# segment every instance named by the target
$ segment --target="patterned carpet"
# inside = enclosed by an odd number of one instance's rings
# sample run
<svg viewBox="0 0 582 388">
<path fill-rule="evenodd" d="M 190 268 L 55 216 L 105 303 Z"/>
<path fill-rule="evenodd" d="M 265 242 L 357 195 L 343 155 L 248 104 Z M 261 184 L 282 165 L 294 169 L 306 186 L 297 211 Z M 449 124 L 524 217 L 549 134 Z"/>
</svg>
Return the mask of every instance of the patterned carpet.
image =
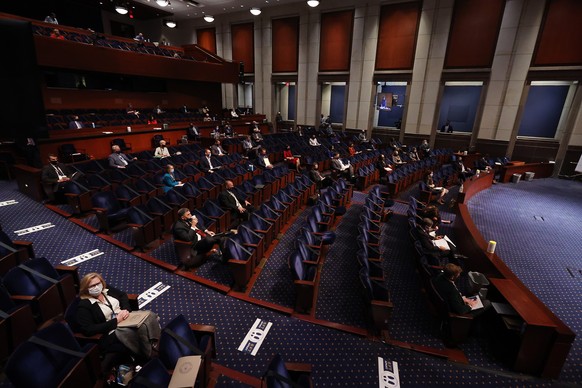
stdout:
<svg viewBox="0 0 582 388">
<path fill-rule="evenodd" d="M 217 364 L 257 377 L 262 375 L 273 354 L 280 353 L 287 362 L 309 362 L 313 367 L 313 379 L 315 387 L 378 387 L 377 356 L 399 362 L 402 386 L 551 386 L 552 382 L 514 374 L 506 375 L 499 369 L 481 369 L 456 364 L 408 350 L 391 346 L 286 316 L 227 296 L 159 268 L 114 246 L 19 193 L 14 182 L 1 182 L 0 201 L 17 200 L 18 204 L 0 207 L 0 222 L 10 238 L 33 241 L 37 256 L 46 256 L 53 264 L 97 248 L 106 254 L 78 265 L 81 275 L 93 271 L 101 272 L 109 282 L 131 293 L 141 293 L 159 281 L 172 287 L 146 307 L 159 313 L 162 325 L 181 312 L 192 322 L 215 325 L 217 329 Z M 521 258 L 523 251 L 511 252 L 511 240 L 495 236 L 499 244 L 499 252 L 540 298 L 578 333 L 580 328 L 579 308 L 580 304 L 580 279 L 569 279 L 564 267 L 580 268 L 580 198 L 578 194 L 576 207 L 569 206 L 564 213 L 575 215 L 556 219 L 553 211 L 541 211 L 548 206 L 547 201 L 540 207 L 539 214 L 547 215 L 554 230 L 568 234 L 563 244 L 573 248 L 567 256 L 563 248 L 555 249 L 550 256 L 547 248 L 541 259 L 532 261 L 536 250 L 528 246 L 525 255 L 530 266 L 513 267 L 518 259 L 510 257 L 510 252 Z M 391 330 L 403 340 L 437 346 L 430 321 L 417 321 L 425 309 L 420 297 L 402 296 L 409 301 L 397 307 Z M 408 256 L 410 245 L 397 243 L 405 237 L 398 225 L 404 221 L 394 216 L 386 226 L 384 243 L 403 260 L 386 260 L 388 282 L 395 300 L 399 300 L 399 285 L 417 282 Z M 271 321 L 273 326 L 256 357 L 238 352 L 237 348 L 256 318 Z M 500 185 L 473 200 L 490 204 L 484 212 L 491 212 L 506 200 L 489 194 L 509 189 L 516 198 L 532 195 L 527 201 L 533 203 L 539 195 L 536 190 L 520 192 L 521 185 L 534 187 L 531 182 L 514 186 Z M 558 385 L 582 381 L 579 343 L 576 342 Z M 55 227 L 16 238 L 14 231 L 51 221 Z M 475 218 L 487 239 L 492 237 L 486 225 L 496 225 L 499 219 L 512 223 L 507 217 L 484 222 L 485 216 L 476 214 Z M 289 229 L 282 242 L 291 245 L 298 228 L 298 222 Z M 217 386 L 232 387 L 241 385 L 223 376 Z M 406 321 L 400 315 L 403 309 L 412 309 L 414 318 Z M 541 281 L 538 274 L 547 271 L 555 277 Z M 0 386 L 11 386 L 1 375 Z M 548 192 L 551 201 L 559 201 Z M 576 188 L 567 186 L 568 194 Z M 539 244 L 532 243 L 533 248 L 540 249 Z"/>
</svg>

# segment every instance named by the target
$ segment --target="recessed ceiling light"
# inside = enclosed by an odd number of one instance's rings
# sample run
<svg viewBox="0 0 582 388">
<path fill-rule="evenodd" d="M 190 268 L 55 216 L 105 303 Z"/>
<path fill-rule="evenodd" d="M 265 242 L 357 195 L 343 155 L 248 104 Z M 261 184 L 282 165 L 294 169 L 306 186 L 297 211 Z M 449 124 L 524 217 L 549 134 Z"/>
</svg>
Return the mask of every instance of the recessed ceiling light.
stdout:
<svg viewBox="0 0 582 388">
<path fill-rule="evenodd" d="M 261 9 L 256 7 L 254 7 L 250 9 L 250 13 L 255 16 L 257 16 L 261 14 Z"/>
<path fill-rule="evenodd" d="M 214 17 L 210 15 L 205 15 L 204 18 L 205 21 L 209 23 L 212 23 L 214 21 Z"/>
</svg>

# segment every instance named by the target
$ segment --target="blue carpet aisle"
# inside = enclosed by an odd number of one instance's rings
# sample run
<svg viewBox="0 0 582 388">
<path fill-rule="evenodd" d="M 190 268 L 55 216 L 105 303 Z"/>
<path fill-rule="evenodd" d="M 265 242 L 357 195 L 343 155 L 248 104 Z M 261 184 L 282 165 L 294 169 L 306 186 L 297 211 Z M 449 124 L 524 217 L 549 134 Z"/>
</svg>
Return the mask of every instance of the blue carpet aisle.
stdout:
<svg viewBox="0 0 582 388">
<path fill-rule="evenodd" d="M 162 325 L 177 314 L 182 313 L 192 322 L 215 325 L 217 329 L 217 363 L 229 368 L 258 377 L 263 373 L 273 354 L 279 351 L 288 362 L 304 362 L 313 364 L 313 380 L 316 387 L 378 387 L 377 356 L 399 361 L 402 386 L 431 386 L 470 385 L 487 387 L 494 386 L 550 386 L 549 382 L 537 379 L 495 375 L 495 371 L 480 371 L 399 348 L 391 347 L 356 336 L 302 321 L 226 296 L 182 277 L 174 275 L 131 255 L 61 217 L 19 193 L 15 184 L 3 182 L 0 188 L 0 201 L 15 200 L 20 203 L 0 208 L 0 222 L 10 238 L 17 239 L 13 231 L 48 222 L 53 223 L 56 227 L 22 236 L 18 239 L 33 241 L 37 256 L 47 256 L 55 264 L 61 261 L 92 249 L 101 249 L 105 254 L 79 265 L 80 275 L 93 271 L 102 272 L 108 281 L 129 292 L 140 293 L 159 281 L 172 287 L 146 307 L 160 314 Z M 238 352 L 237 348 L 257 317 L 273 322 L 273 326 L 256 357 Z M 218 386 L 242 386 L 227 378 L 220 378 Z M 0 383 L 2 387 L 9 387 L 10 383 L 3 379 Z M 568 381 L 581 381 L 572 379 L 569 372 Z M 290 237 L 297 231 L 290 230 Z"/>
<path fill-rule="evenodd" d="M 316 318 L 361 328 L 367 328 L 365 299 L 358 273 L 359 266 L 355 256 L 359 248 L 356 243 L 357 229 L 363 206 L 363 195 L 359 193 L 354 193 L 353 203 L 337 225 L 335 232 L 337 237 L 327 253 L 325 262 L 322 268 L 319 286 L 316 313 Z"/>
<path fill-rule="evenodd" d="M 293 283 L 293 279 L 288 264 L 288 256 L 295 247 L 295 240 L 299 233 L 300 228 L 304 225 L 309 209 L 304 209 L 297 217 L 294 222 L 286 231 L 273 250 L 265 264 L 250 293 L 251 297 L 267 302 L 277 304 L 287 308 L 293 308 L 295 303 L 295 291 Z"/>
</svg>

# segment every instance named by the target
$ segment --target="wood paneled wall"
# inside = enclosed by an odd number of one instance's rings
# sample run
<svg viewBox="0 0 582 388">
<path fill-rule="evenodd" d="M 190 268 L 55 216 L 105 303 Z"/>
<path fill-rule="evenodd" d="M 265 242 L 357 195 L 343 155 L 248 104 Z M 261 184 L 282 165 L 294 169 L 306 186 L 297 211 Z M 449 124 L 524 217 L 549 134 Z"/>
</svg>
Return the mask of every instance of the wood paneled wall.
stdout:
<svg viewBox="0 0 582 388">
<path fill-rule="evenodd" d="M 505 6 L 505 0 L 489 0 L 485 1 L 465 0 L 456 0 L 454 10 L 445 60 L 445 68 L 490 68 L 492 64 L 500 28 Z"/>
<path fill-rule="evenodd" d="M 216 31 L 214 27 L 210 27 L 212 28 L 208 28 L 200 29 L 196 30 L 197 38 L 197 44 L 201 47 L 214 54 L 218 53 L 217 52 L 216 43 Z"/>
<path fill-rule="evenodd" d="M 378 41 L 375 70 L 407 70 L 413 68 L 415 48 L 421 9 L 421 2 L 411 2 L 382 6 L 380 15 Z"/>
<path fill-rule="evenodd" d="M 354 10 L 343 11 L 321 14 L 320 56 L 319 59 L 319 71 L 325 72 L 328 71 L 350 71 L 350 60 L 351 54 L 354 14 Z"/>
<path fill-rule="evenodd" d="M 299 17 L 289 17 L 291 18 L 272 19 L 272 53 L 273 73 L 284 72 L 298 72 L 298 66 L 299 31 Z"/>
<path fill-rule="evenodd" d="M 234 61 L 243 62 L 244 64 L 244 69 L 245 73 L 254 73 L 254 23 L 235 24 L 231 26 L 232 42 L 232 57 Z"/>
<path fill-rule="evenodd" d="M 539 35 L 532 65 L 534 66 L 571 65 L 582 65 L 582 1 L 578 0 L 549 0 L 547 4 L 543 22 Z"/>
</svg>

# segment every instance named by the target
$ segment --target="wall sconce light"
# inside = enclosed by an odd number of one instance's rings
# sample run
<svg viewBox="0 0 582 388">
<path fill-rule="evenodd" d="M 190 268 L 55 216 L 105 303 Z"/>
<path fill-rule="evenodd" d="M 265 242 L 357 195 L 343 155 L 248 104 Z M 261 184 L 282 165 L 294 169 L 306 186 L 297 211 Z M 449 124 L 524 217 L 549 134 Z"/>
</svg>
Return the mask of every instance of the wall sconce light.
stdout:
<svg viewBox="0 0 582 388">
<path fill-rule="evenodd" d="M 204 18 L 205 21 L 209 23 L 212 23 L 214 21 L 214 17 L 210 15 L 205 15 Z"/>
<path fill-rule="evenodd" d="M 320 2 L 317 0 L 308 0 L 307 3 L 310 7 L 316 7 L 318 6 Z"/>
<path fill-rule="evenodd" d="M 176 28 L 177 24 L 174 20 L 168 19 L 170 20 L 165 20 L 164 23 L 166 26 L 173 29 L 174 28 Z"/>
<path fill-rule="evenodd" d="M 257 16 L 261 14 L 261 9 L 256 7 L 254 7 L 250 9 L 250 13 L 255 16 Z"/>
</svg>

